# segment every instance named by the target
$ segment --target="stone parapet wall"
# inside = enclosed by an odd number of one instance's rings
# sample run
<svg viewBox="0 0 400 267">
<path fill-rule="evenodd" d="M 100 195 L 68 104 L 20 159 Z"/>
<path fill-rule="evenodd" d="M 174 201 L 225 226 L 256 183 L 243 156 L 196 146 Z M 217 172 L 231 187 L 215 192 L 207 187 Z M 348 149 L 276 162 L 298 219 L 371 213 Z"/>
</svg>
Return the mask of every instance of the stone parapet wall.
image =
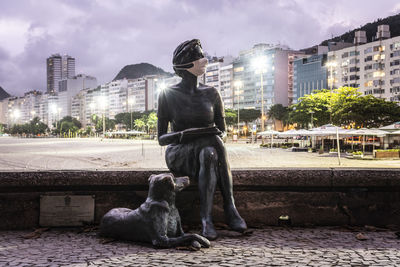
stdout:
<svg viewBox="0 0 400 267">
<path fill-rule="evenodd" d="M 289 215 L 292 224 L 297 226 L 312 225 L 370 225 L 383 226 L 391 224 L 400 224 L 400 169 L 327 169 L 297 169 L 250 169 L 233 171 L 234 191 L 237 208 L 250 226 L 277 225 L 280 215 Z M 95 195 L 95 220 L 97 224 L 105 212 L 114 207 L 136 208 L 147 198 L 148 178 L 151 174 L 163 173 L 163 170 L 111 171 L 54 171 L 32 172 L 0 172 L 0 229 L 25 229 L 38 227 L 40 195 L 52 194 Z M 195 180 L 191 185 L 177 196 L 177 204 L 184 224 L 199 224 L 199 201 Z M 214 210 L 215 221 L 224 222 L 223 207 L 220 192 L 216 192 Z"/>
</svg>

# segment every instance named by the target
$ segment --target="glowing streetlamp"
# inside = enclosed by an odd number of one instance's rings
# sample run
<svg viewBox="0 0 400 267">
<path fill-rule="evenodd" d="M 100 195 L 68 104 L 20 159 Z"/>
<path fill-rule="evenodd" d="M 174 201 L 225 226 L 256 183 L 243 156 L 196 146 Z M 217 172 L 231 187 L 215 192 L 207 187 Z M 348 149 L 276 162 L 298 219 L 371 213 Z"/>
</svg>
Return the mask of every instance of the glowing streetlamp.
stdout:
<svg viewBox="0 0 400 267">
<path fill-rule="evenodd" d="M 32 118 L 31 117 L 31 121 L 35 116 L 36 113 L 33 109 L 30 113 Z"/>
<path fill-rule="evenodd" d="M 254 58 L 252 64 L 255 70 L 256 70 L 256 74 L 260 74 L 260 79 L 261 99 L 261 130 L 264 131 L 264 102 L 263 83 L 263 73 L 267 72 L 266 71 L 267 65 L 267 60 L 266 56 L 259 56 L 261 57 Z"/>
<path fill-rule="evenodd" d="M 163 82 L 161 82 L 158 87 L 159 92 L 160 91 L 163 91 L 167 89 L 167 85 Z"/>
<path fill-rule="evenodd" d="M 14 123 L 17 123 L 18 119 L 19 119 L 21 114 L 20 115 L 20 110 L 16 109 L 12 111 L 11 116 L 14 120 Z"/>
<path fill-rule="evenodd" d="M 239 124 L 240 120 L 240 113 L 239 115 L 240 109 L 240 90 L 243 86 L 243 82 L 239 80 L 238 80 L 234 82 L 234 87 L 238 88 L 237 89 L 238 107 L 237 106 L 238 114 L 237 126 L 238 132 L 238 136 L 239 138 L 240 130 Z"/>
</svg>

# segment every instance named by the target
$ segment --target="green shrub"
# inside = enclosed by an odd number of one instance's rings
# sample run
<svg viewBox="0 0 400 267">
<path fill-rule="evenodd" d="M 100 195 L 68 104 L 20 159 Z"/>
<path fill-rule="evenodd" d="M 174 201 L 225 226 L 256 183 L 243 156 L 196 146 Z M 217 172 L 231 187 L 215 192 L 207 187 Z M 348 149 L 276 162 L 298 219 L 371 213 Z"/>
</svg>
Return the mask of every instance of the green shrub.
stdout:
<svg viewBox="0 0 400 267">
<path fill-rule="evenodd" d="M 363 152 L 361 151 L 355 151 L 351 153 L 354 155 L 363 155 Z"/>
<path fill-rule="evenodd" d="M 400 152 L 400 149 L 385 149 L 387 150 L 382 149 L 378 149 L 374 151 L 379 152 Z"/>
</svg>

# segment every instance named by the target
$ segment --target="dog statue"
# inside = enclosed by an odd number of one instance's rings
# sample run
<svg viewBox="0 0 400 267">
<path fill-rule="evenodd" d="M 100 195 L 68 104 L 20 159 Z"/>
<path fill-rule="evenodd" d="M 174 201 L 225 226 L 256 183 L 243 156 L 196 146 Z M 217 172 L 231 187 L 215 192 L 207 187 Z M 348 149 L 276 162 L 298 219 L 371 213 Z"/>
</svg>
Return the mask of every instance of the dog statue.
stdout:
<svg viewBox="0 0 400 267">
<path fill-rule="evenodd" d="M 167 173 L 156 175 L 151 175 L 149 179 L 149 192 L 146 201 L 138 208 L 134 210 L 126 208 L 115 208 L 106 213 L 101 220 L 100 229 L 100 236 L 139 242 L 152 243 L 155 247 L 166 248 L 191 245 L 197 248 L 201 246 L 208 248 L 210 244 L 209 240 L 197 234 L 184 234 L 181 224 L 179 213 L 175 205 L 175 193 L 190 185 L 188 176 L 175 178 L 172 174 Z"/>
</svg>

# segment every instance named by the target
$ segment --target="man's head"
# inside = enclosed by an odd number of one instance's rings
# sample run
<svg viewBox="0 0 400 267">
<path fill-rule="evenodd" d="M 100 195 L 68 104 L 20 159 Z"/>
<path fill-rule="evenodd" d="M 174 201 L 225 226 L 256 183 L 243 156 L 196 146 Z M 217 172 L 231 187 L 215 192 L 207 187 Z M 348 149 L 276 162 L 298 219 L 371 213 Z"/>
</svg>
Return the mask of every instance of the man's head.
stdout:
<svg viewBox="0 0 400 267">
<path fill-rule="evenodd" d="M 194 40 L 189 40 L 182 43 L 175 49 L 173 56 L 173 67 L 176 74 L 183 77 L 186 71 L 190 72 L 195 76 L 199 76 L 205 73 L 205 69 L 208 63 L 208 61 L 204 56 L 201 45 L 200 40 L 196 39 L 192 39 Z"/>
</svg>

